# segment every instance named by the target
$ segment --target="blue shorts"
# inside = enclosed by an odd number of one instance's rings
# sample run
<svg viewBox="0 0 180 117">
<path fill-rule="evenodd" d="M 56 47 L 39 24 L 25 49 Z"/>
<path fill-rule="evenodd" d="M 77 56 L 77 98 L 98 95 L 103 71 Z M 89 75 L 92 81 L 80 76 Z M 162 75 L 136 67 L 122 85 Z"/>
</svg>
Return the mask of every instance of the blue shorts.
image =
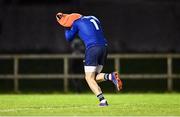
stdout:
<svg viewBox="0 0 180 117">
<path fill-rule="evenodd" d="M 85 57 L 85 61 L 84 65 L 87 66 L 93 66 L 104 65 L 105 62 L 107 58 L 107 46 L 99 45 L 95 45 L 97 46 L 93 46 L 87 49 L 86 48 Z"/>
</svg>

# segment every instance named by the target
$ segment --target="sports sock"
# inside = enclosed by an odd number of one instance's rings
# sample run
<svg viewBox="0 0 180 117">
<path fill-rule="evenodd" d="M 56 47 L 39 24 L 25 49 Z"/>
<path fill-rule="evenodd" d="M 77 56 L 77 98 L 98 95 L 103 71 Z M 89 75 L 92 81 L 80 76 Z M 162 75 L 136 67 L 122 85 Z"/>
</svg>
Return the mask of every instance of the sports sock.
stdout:
<svg viewBox="0 0 180 117">
<path fill-rule="evenodd" d="M 104 77 L 105 81 L 110 80 L 111 80 L 111 74 L 105 73 Z"/>
<path fill-rule="evenodd" d="M 97 94 L 97 98 L 100 100 L 98 101 L 101 101 L 105 99 L 102 93 L 101 92 L 98 96 Z"/>
</svg>

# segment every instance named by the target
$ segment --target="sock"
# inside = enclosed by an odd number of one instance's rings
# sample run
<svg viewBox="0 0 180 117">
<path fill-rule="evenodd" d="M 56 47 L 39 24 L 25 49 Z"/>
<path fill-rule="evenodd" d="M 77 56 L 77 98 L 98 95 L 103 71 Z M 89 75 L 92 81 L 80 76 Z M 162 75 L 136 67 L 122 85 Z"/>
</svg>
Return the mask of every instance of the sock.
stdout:
<svg viewBox="0 0 180 117">
<path fill-rule="evenodd" d="M 98 97 L 99 101 L 101 101 L 105 99 L 102 93 L 101 93 L 98 95 L 96 96 Z"/>
<path fill-rule="evenodd" d="M 105 73 L 104 77 L 105 81 L 110 80 L 109 76 L 111 75 L 107 73 Z"/>
</svg>

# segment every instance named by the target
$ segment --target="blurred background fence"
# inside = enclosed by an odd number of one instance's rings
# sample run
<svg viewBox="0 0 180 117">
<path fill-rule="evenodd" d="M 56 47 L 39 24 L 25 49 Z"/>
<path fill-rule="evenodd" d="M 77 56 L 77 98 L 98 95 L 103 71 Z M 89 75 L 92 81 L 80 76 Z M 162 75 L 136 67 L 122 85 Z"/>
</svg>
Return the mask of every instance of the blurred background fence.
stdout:
<svg viewBox="0 0 180 117">
<path fill-rule="evenodd" d="M 74 65 L 76 66 L 69 65 L 71 64 L 70 60 L 77 59 L 83 59 L 83 55 L 82 55 L 61 54 L 57 55 L 0 55 L 0 59 L 6 60 L 11 59 L 13 60 L 11 68 L 13 68 L 12 73 L 13 74 L 0 74 L 0 79 L 12 79 L 14 83 L 13 84 L 13 88 L 15 92 L 19 92 L 20 91 L 19 86 L 19 80 L 22 79 L 63 79 L 63 90 L 64 92 L 68 92 L 69 82 L 68 80 L 73 79 L 84 79 L 83 69 L 81 63 Z M 180 54 L 110 54 L 107 59 L 112 59 L 113 61 L 113 65 L 108 66 L 110 67 L 114 67 L 111 69 L 121 72 L 120 68 L 124 69 L 121 66 L 121 59 L 127 60 L 132 59 L 148 59 L 150 60 L 155 59 L 159 59 L 160 61 L 160 68 L 164 70 L 164 66 L 166 66 L 166 72 L 162 73 L 143 73 L 147 66 L 144 66 L 144 68 L 138 68 L 138 67 L 135 69 L 139 69 L 143 72 L 141 73 L 121 74 L 121 78 L 122 78 L 124 82 L 126 79 L 157 79 L 166 80 L 165 84 L 167 88 L 166 91 L 173 91 L 173 79 L 178 78 L 180 78 L 180 74 L 174 73 L 173 68 L 174 68 L 173 63 L 175 59 L 180 59 Z M 48 72 L 40 73 L 33 73 L 35 74 L 24 72 L 24 74 L 22 70 L 23 68 L 21 64 L 23 64 L 22 60 L 37 60 L 38 58 L 41 62 L 44 59 L 47 63 L 48 59 L 50 63 L 53 59 L 58 60 L 58 61 L 62 59 L 62 64 L 58 64 L 60 65 L 55 69 L 61 69 L 62 73 L 46 73 Z M 81 74 L 74 73 L 70 73 L 70 69 L 74 70 L 75 69 L 80 69 L 81 73 Z M 154 64 L 153 65 L 147 67 L 152 67 L 152 69 L 155 69 L 151 66 L 157 67 L 156 66 L 158 65 Z M 161 64 L 164 59 L 166 61 L 165 65 Z M 44 66 L 47 68 L 40 68 L 43 69 L 50 69 L 49 66 Z M 28 62 L 23 66 L 25 67 L 29 67 L 25 65 L 28 64 Z M 33 67 L 28 70 L 33 71 Z M 142 85 L 143 87 L 143 84 L 137 83 L 137 85 Z M 138 62 L 138 64 L 143 64 L 140 62 Z M 151 87 L 154 87 L 153 83 Z M 55 70 L 53 71 L 57 71 L 59 70 Z M 59 82 L 59 86 L 60 88 L 60 84 Z M 148 61 L 151 63 L 153 62 Z M 131 67 L 128 68 L 132 69 Z M 58 80 L 55 81 L 58 82 Z M 79 85 L 78 82 L 77 85 Z"/>
</svg>

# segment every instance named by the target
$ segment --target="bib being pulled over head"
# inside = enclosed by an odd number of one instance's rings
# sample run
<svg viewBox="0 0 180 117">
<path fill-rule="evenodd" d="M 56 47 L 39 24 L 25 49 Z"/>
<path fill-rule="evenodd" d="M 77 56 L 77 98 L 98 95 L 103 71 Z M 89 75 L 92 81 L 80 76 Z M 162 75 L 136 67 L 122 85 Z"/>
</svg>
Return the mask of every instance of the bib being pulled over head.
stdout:
<svg viewBox="0 0 180 117">
<path fill-rule="evenodd" d="M 74 21 L 80 18 L 82 15 L 77 13 L 65 14 L 61 13 L 57 13 L 56 18 L 59 24 L 65 27 L 71 27 Z"/>
</svg>

